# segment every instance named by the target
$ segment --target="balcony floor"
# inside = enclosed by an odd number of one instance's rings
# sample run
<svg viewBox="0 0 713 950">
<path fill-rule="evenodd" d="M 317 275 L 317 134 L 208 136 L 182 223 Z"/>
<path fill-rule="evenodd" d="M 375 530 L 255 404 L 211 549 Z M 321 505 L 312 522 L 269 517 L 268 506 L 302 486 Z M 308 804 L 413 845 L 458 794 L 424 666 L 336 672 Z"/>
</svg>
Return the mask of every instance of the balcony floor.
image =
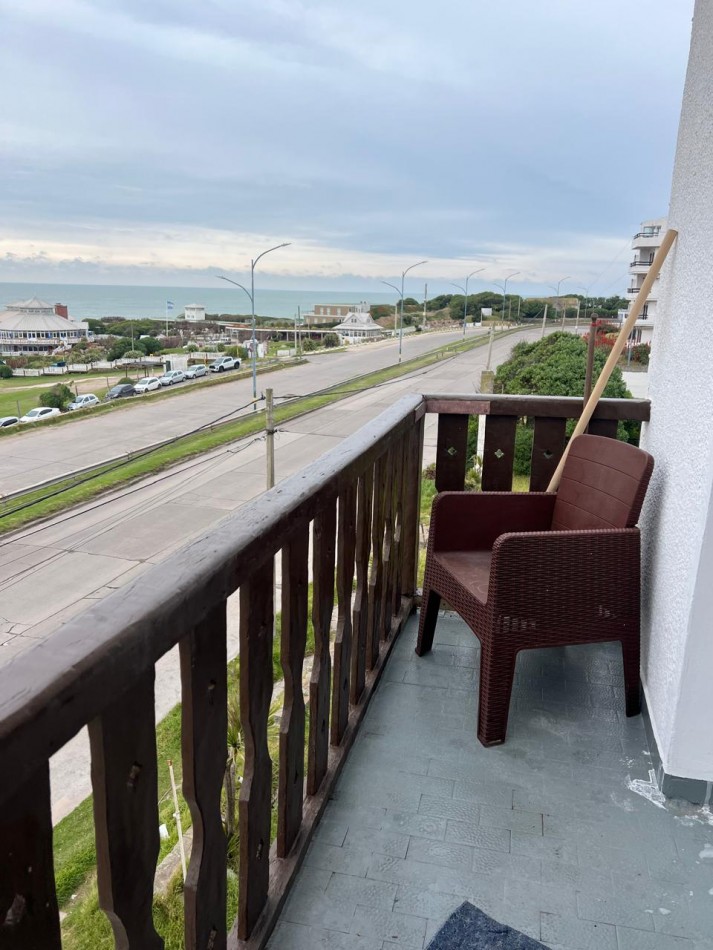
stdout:
<svg viewBox="0 0 713 950">
<path fill-rule="evenodd" d="M 456 616 L 441 615 L 432 654 L 420 660 L 414 653 L 417 618 L 412 618 L 394 650 L 350 757 L 270 943 L 269 950 L 391 950 L 395 947 L 423 948 L 452 911 L 466 898 L 490 915 L 559 950 L 713 950 L 713 817 L 708 809 L 660 801 L 649 774 L 651 763 L 641 717 L 624 717 L 620 649 L 614 644 L 531 651 L 519 655 L 507 742 L 486 750 L 476 740 L 478 641 Z"/>
</svg>

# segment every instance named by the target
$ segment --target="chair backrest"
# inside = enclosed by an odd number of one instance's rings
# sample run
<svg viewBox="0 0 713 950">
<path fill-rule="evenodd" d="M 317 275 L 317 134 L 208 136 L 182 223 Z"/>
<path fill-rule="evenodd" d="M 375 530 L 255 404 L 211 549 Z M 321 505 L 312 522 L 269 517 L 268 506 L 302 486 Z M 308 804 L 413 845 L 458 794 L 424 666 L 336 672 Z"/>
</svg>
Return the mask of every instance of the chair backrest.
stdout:
<svg viewBox="0 0 713 950">
<path fill-rule="evenodd" d="M 629 444 L 615 439 L 584 434 L 573 441 L 564 468 L 553 511 L 552 530 L 581 530 L 601 528 L 621 528 L 634 527 L 637 523 L 653 467 L 653 458 L 648 453 Z"/>
</svg>

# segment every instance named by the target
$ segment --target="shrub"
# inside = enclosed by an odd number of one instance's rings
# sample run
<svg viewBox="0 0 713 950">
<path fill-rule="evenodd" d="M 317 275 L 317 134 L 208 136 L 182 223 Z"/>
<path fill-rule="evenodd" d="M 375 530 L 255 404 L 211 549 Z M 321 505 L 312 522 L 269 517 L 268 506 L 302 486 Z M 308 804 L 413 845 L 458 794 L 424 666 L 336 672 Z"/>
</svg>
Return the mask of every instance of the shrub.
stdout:
<svg viewBox="0 0 713 950">
<path fill-rule="evenodd" d="M 193 343 L 189 343 L 186 348 L 188 353 L 194 353 L 198 351 L 198 349 L 197 345 Z"/>
<path fill-rule="evenodd" d="M 134 380 L 128 377 L 124 377 L 120 379 L 119 379 L 117 383 L 114 385 L 125 384 L 129 384 L 133 385 L 134 384 Z"/>
<path fill-rule="evenodd" d="M 0 379 L 6 379 L 11 378 L 13 374 L 11 367 L 5 364 L 0 364 Z"/>
<path fill-rule="evenodd" d="M 335 333 L 327 333 L 323 340 L 323 346 L 326 348 L 334 348 L 340 346 L 340 340 L 339 336 Z"/>
<path fill-rule="evenodd" d="M 649 365 L 650 357 L 651 348 L 649 343 L 639 343 L 632 348 L 632 359 L 644 366 Z"/>
<path fill-rule="evenodd" d="M 75 399 L 74 394 L 67 384 L 57 384 L 40 396 L 40 404 L 45 407 L 57 408 L 63 410 Z"/>
<path fill-rule="evenodd" d="M 302 348 L 304 352 L 310 352 L 318 349 L 318 345 L 315 340 L 311 339 L 305 339 L 302 344 Z"/>
</svg>

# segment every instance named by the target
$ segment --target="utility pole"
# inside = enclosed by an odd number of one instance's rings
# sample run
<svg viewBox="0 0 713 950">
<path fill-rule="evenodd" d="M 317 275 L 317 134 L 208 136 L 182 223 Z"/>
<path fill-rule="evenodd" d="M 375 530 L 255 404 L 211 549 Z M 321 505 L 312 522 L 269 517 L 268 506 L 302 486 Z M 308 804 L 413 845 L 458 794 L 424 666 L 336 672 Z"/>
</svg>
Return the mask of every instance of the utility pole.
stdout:
<svg viewBox="0 0 713 950">
<path fill-rule="evenodd" d="M 298 305 L 297 311 L 298 315 L 298 342 L 297 346 L 298 350 L 298 355 L 301 355 L 301 324 L 302 320 L 301 315 L 301 307 Z"/>
<path fill-rule="evenodd" d="M 427 304 L 428 294 L 428 286 L 426 282 L 424 292 L 424 301 L 423 318 L 422 327 L 425 331 L 426 325 Z"/>
<path fill-rule="evenodd" d="M 266 440 L 267 462 L 267 489 L 274 487 L 275 481 L 274 437 L 273 389 L 268 387 L 265 391 L 266 405 Z"/>
<path fill-rule="evenodd" d="M 545 303 L 542 326 L 541 339 L 545 336 L 546 323 L 547 315 L 548 305 L 549 304 Z"/>
<path fill-rule="evenodd" d="M 590 397 L 592 387 L 593 369 L 596 340 L 598 325 L 597 313 L 592 313 L 588 343 L 587 354 L 583 399 L 585 406 Z"/>
<path fill-rule="evenodd" d="M 492 350 L 494 335 L 494 325 L 491 325 L 490 332 L 490 336 L 488 348 L 487 360 L 486 367 L 486 371 L 490 370 Z"/>
</svg>

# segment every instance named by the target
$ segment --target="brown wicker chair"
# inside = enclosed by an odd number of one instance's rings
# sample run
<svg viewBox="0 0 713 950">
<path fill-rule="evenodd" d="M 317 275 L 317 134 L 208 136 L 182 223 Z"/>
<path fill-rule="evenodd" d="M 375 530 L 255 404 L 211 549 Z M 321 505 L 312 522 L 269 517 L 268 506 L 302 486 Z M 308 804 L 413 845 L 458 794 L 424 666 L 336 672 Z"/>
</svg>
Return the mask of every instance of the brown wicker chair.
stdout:
<svg viewBox="0 0 713 950">
<path fill-rule="evenodd" d="M 573 441 L 557 493 L 443 492 L 436 497 L 432 511 L 416 654 L 421 656 L 431 650 L 441 597 L 463 618 L 481 642 L 478 738 L 484 746 L 499 744 L 505 740 L 514 671 L 518 651 L 525 649 L 617 640 L 622 643 L 627 717 L 640 712 L 639 662 L 640 538 L 637 522 L 653 466 L 653 458 L 644 451 L 614 439 L 584 435 Z"/>
</svg>

